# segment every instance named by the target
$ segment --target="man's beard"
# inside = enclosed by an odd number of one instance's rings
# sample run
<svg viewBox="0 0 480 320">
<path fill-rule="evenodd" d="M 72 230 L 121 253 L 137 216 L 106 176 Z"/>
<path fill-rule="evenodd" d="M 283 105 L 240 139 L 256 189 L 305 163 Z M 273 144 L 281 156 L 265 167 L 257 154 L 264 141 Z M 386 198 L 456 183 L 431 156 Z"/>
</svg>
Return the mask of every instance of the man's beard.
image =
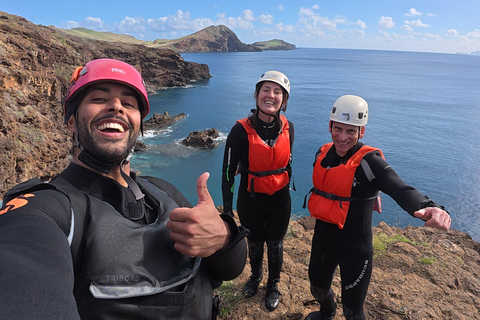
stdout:
<svg viewBox="0 0 480 320">
<path fill-rule="evenodd" d="M 112 148 L 103 148 L 98 145 L 95 140 L 92 133 L 94 129 L 95 125 L 91 122 L 91 131 L 89 132 L 86 130 L 87 126 L 83 120 L 77 127 L 78 132 L 79 136 L 79 141 L 85 150 L 92 156 L 96 159 L 102 162 L 106 163 L 115 164 L 119 163 L 125 159 L 132 151 L 135 145 L 138 136 L 138 132 L 135 132 L 130 125 L 128 141 L 126 147 L 122 149 L 118 147 Z"/>
</svg>

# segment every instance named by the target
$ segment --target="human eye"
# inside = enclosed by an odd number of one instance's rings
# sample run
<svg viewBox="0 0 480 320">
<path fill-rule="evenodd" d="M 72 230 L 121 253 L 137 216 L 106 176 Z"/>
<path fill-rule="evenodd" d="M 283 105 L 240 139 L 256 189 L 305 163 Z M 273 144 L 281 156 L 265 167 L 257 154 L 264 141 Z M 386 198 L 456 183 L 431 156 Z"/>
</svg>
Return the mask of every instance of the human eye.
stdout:
<svg viewBox="0 0 480 320">
<path fill-rule="evenodd" d="M 124 107 L 132 109 L 139 109 L 138 104 L 135 98 L 130 99 L 130 98 L 126 99 L 122 102 L 122 103 Z"/>
</svg>

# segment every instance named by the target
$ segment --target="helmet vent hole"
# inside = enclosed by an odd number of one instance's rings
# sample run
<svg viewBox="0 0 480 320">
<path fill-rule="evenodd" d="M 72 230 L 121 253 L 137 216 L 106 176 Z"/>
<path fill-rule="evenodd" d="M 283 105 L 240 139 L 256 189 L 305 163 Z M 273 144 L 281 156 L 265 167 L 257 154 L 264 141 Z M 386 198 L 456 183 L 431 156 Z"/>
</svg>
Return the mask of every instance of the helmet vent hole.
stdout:
<svg viewBox="0 0 480 320">
<path fill-rule="evenodd" d="M 332 110 L 332 114 L 335 114 L 336 110 L 336 107 L 333 107 Z"/>
</svg>

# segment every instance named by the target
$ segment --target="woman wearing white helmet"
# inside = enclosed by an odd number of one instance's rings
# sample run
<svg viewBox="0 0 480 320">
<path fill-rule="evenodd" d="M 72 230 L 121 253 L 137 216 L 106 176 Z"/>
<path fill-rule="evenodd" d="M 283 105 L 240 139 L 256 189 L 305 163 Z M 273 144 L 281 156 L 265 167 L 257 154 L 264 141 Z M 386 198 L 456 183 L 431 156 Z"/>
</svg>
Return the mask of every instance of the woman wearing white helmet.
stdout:
<svg viewBox="0 0 480 320">
<path fill-rule="evenodd" d="M 309 272 L 312 296 L 320 303 L 320 310 L 309 314 L 305 320 L 331 319 L 335 317 L 337 305 L 331 285 L 337 266 L 340 266 L 343 314 L 347 320 L 365 320 L 363 306 L 372 273 L 373 248 L 372 243 L 372 214 L 379 191 L 388 194 L 406 211 L 413 216 L 425 220 L 427 226 L 448 230 L 451 221 L 448 213 L 430 199 L 402 181 L 384 159 L 383 154 L 379 149 L 365 145 L 358 140 L 365 136 L 365 126 L 368 120 L 368 104 L 363 98 L 352 95 L 344 95 L 336 100 L 330 114 L 329 128 L 333 142 L 324 145 L 316 153 L 313 172 L 313 185 L 308 205 L 311 215 L 317 219 L 313 236 Z"/>
<path fill-rule="evenodd" d="M 289 191 L 291 172 L 291 153 L 294 137 L 294 125 L 279 113 L 286 111 L 290 90 L 290 81 L 283 73 L 276 71 L 266 71 L 257 81 L 255 92 L 256 107 L 248 117 L 237 121 L 229 133 L 226 144 L 223 164 L 222 187 L 224 212 L 233 215 L 233 201 L 234 179 L 237 172 L 241 172 L 241 179 L 238 193 L 237 210 L 242 225 L 251 230 L 248 238 L 250 263 L 252 275 L 242 290 L 246 298 L 254 295 L 263 277 L 263 264 L 264 244 L 267 243 L 268 271 L 268 279 L 266 292 L 265 305 L 271 311 L 277 308 L 279 301 L 278 283 L 280 278 L 280 272 L 283 261 L 283 240 L 289 223 L 291 210 L 291 201 Z"/>
</svg>

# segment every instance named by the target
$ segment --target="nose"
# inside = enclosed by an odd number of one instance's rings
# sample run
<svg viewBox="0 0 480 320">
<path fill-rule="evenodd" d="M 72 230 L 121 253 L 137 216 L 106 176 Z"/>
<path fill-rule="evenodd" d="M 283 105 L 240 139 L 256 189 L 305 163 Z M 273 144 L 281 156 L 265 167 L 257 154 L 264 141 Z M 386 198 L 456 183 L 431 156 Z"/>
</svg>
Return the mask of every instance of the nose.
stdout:
<svg viewBox="0 0 480 320">
<path fill-rule="evenodd" d="M 120 99 L 118 98 L 114 98 L 110 100 L 108 104 L 108 111 L 123 114 L 124 112 L 124 107 Z"/>
<path fill-rule="evenodd" d="M 349 138 L 348 137 L 348 136 L 347 132 L 342 130 L 342 131 L 339 135 L 340 140 L 344 141 Z"/>
</svg>

